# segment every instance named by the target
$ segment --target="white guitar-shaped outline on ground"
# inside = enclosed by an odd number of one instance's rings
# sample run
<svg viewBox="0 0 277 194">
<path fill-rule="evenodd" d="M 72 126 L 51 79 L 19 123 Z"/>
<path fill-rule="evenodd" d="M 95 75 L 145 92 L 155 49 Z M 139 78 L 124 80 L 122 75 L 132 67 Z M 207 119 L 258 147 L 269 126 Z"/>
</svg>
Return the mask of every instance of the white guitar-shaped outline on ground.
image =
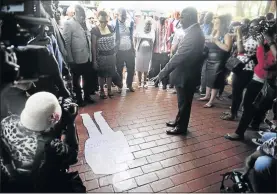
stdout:
<svg viewBox="0 0 277 194">
<path fill-rule="evenodd" d="M 88 131 L 89 139 L 86 140 L 85 144 L 85 148 L 84 152 L 86 161 L 91 168 L 94 174 L 108 175 L 123 171 L 128 169 L 128 165 L 124 161 L 130 161 L 134 159 L 129 147 L 128 143 L 124 135 L 121 131 L 114 132 L 110 127 L 102 115 L 102 111 L 94 113 L 94 118 L 96 122 L 100 129 L 98 129 L 91 117 L 87 114 L 81 114 L 82 119 L 84 125 Z M 125 185 L 124 184 L 124 188 L 119 188 L 117 189 L 124 190 L 128 189 L 129 185 Z M 114 183 L 114 186 L 118 187 L 117 184 Z M 123 186 L 121 183 L 120 187 Z"/>
</svg>

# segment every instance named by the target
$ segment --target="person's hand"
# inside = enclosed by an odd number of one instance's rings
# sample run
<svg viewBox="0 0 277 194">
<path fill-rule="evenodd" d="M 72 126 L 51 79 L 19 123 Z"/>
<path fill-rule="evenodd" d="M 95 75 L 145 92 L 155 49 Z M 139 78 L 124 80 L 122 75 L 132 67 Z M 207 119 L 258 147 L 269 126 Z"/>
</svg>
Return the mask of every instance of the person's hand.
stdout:
<svg viewBox="0 0 277 194">
<path fill-rule="evenodd" d="M 159 83 L 160 79 L 159 80 L 159 75 L 157 75 L 157 76 L 150 79 L 151 82 L 154 82 L 155 85 Z"/>
<path fill-rule="evenodd" d="M 240 26 L 235 29 L 237 39 L 240 39 L 241 41 L 242 37 L 242 30 Z"/>
<path fill-rule="evenodd" d="M 259 45 L 262 46 L 264 45 L 264 40 L 263 36 L 259 36 L 256 38 Z"/>
<path fill-rule="evenodd" d="M 242 33 L 242 31 L 241 26 L 237 26 L 235 29 L 236 36 L 237 35 L 243 34 Z"/>
</svg>

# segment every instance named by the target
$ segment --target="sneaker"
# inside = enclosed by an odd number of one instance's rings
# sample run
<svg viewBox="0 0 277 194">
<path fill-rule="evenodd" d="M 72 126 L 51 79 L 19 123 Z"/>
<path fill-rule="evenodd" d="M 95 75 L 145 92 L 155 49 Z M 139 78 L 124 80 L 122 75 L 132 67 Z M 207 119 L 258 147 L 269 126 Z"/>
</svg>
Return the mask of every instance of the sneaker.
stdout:
<svg viewBox="0 0 277 194">
<path fill-rule="evenodd" d="M 163 85 L 162 89 L 165 90 L 167 89 L 167 86 L 165 85 Z"/>
<path fill-rule="evenodd" d="M 143 88 L 147 89 L 149 87 L 147 86 L 149 85 L 145 84 L 144 83 Z"/>
<path fill-rule="evenodd" d="M 257 138 L 253 138 L 252 141 L 253 143 L 259 146 L 263 144 L 263 141 L 261 139 Z"/>
</svg>

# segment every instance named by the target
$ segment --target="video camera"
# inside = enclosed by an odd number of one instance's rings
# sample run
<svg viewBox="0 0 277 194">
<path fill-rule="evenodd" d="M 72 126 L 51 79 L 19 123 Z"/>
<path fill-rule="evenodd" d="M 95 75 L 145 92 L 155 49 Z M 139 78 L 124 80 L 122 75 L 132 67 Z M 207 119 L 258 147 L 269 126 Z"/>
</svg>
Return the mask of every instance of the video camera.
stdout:
<svg viewBox="0 0 277 194">
<path fill-rule="evenodd" d="M 229 29 L 229 33 L 232 34 L 236 33 L 235 32 L 235 30 L 237 27 L 241 27 L 242 33 L 242 34 L 246 34 L 248 31 L 249 26 L 245 24 L 241 24 L 240 22 L 234 22 L 234 23 L 230 25 Z"/>
<path fill-rule="evenodd" d="M 12 83 L 16 82 L 21 83 L 31 82 L 38 79 L 39 75 L 38 71 L 40 68 L 38 63 L 20 63 L 18 52 L 24 52 L 27 48 L 26 46 L 29 40 L 34 37 L 32 30 L 45 26 L 51 26 L 50 20 L 46 18 L 41 18 L 41 2 L 38 0 L 1 0 L 0 5 L 0 56 L 1 54 L 0 61 L 1 59 L 0 68 L 1 76 L 0 85 Z"/>
<path fill-rule="evenodd" d="M 253 29 L 254 31 L 254 33 L 256 37 L 261 36 L 266 33 L 271 34 L 275 32 L 276 32 L 276 20 L 270 20 L 272 21 L 265 20 L 261 20 L 257 26 Z"/>
</svg>

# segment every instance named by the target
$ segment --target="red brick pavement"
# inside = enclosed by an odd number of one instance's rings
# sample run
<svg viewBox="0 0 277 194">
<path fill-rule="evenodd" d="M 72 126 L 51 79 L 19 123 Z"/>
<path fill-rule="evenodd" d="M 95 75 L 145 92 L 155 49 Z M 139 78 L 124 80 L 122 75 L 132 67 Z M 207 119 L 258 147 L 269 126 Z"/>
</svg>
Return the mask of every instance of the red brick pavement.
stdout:
<svg viewBox="0 0 277 194">
<path fill-rule="evenodd" d="M 234 168 L 241 167 L 246 156 L 252 152 L 252 148 L 241 142 L 232 142 L 225 140 L 222 136 L 227 132 L 232 132 L 238 124 L 234 122 L 222 121 L 219 117 L 220 113 L 228 108 L 228 103 L 217 102 L 215 109 L 206 109 L 202 108 L 204 103 L 194 100 L 193 104 L 189 129 L 190 132 L 187 137 L 175 136 L 169 136 L 165 134 L 166 127 L 165 122 L 175 117 L 176 111 L 176 96 L 160 89 L 150 88 L 147 90 L 140 89 L 133 93 L 129 93 L 116 96 L 112 99 L 100 100 L 94 105 L 91 105 L 81 109 L 79 113 L 87 113 L 92 116 L 95 111 L 103 111 L 103 115 L 111 127 L 115 131 L 122 130 L 128 141 L 135 160 L 131 163 L 126 161 L 129 167 L 128 173 L 120 172 L 113 175 L 98 175 L 94 174 L 86 163 L 83 153 L 85 140 L 89 137 L 79 115 L 76 119 L 80 141 L 80 147 L 79 162 L 71 168 L 72 171 L 78 170 L 88 192 L 123 192 L 115 187 L 111 182 L 115 182 L 120 185 L 129 184 L 128 192 L 219 192 L 219 182 L 222 180 L 220 174 Z"/>
</svg>

